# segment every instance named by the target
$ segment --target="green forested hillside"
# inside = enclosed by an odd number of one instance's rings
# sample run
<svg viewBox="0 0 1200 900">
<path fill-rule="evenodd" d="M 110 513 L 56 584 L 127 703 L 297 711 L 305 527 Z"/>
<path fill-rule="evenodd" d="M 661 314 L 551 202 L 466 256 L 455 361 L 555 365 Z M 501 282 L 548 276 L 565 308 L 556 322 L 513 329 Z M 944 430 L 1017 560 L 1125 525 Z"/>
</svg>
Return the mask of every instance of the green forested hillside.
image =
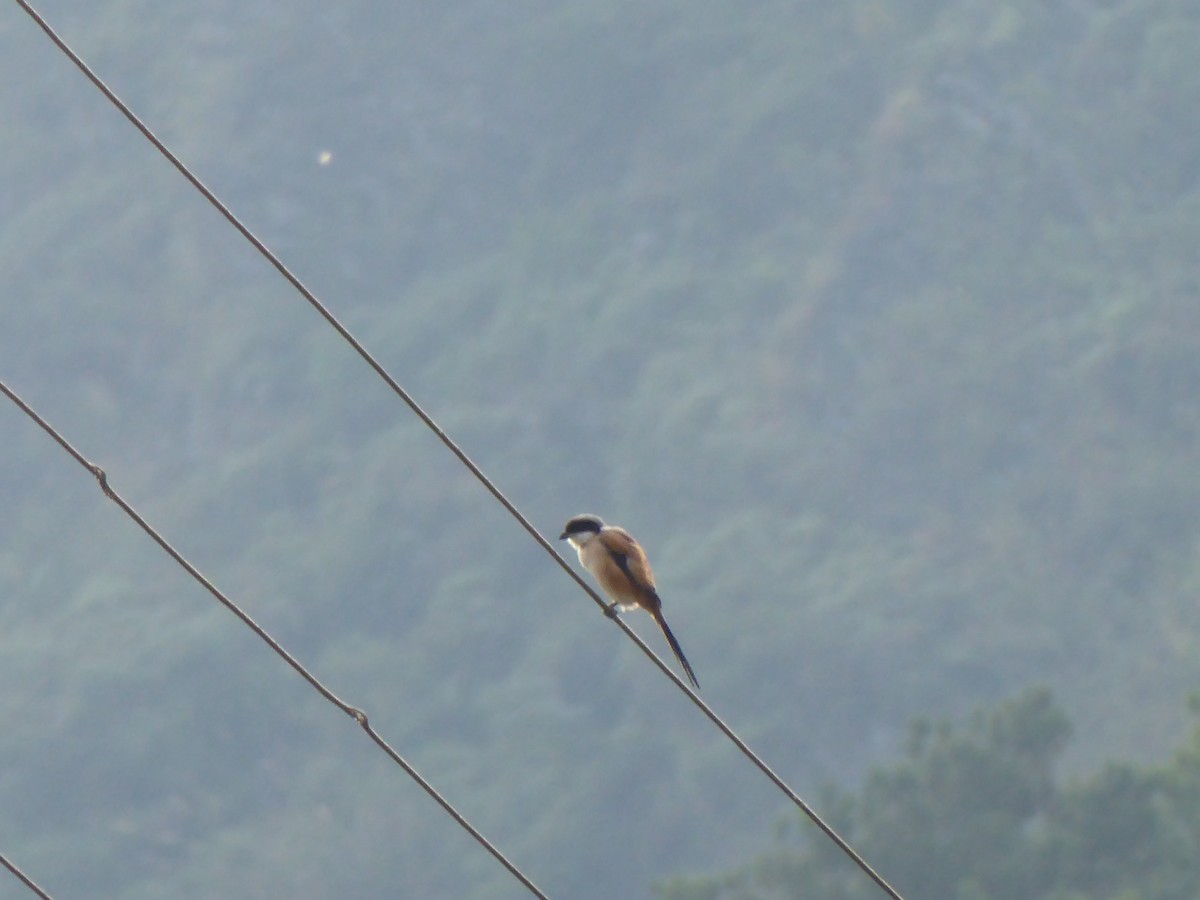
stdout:
<svg viewBox="0 0 1200 900">
<path fill-rule="evenodd" d="M 1057 764 L 1084 780 L 1112 759 L 1154 766 L 1189 733 L 1183 698 L 1200 682 L 1200 481 L 1200 254 L 1200 9 L 1189 1 L 697 3 L 680 2 L 175 4 L 49 0 L 40 8 L 92 65 L 326 302 L 547 535 L 584 510 L 628 526 L 652 554 L 669 617 L 714 707 L 807 797 L 833 782 L 835 807 L 902 751 L 912 717 L 953 720 L 1033 685 L 1049 685 L 1074 731 Z M 346 699 L 553 897 L 639 897 L 674 876 L 732 870 L 763 851 L 784 802 L 602 616 L 310 309 L 80 76 L 14 3 L 0 19 L 0 271 L 4 276 L 0 376 L 64 431 L 183 552 Z M 0 405 L 0 846 L 58 897 L 522 896 L 521 889 L 340 717 L 169 561 L 15 408 Z M 629 620 L 659 650 L 662 641 L 640 614 Z"/>
</svg>

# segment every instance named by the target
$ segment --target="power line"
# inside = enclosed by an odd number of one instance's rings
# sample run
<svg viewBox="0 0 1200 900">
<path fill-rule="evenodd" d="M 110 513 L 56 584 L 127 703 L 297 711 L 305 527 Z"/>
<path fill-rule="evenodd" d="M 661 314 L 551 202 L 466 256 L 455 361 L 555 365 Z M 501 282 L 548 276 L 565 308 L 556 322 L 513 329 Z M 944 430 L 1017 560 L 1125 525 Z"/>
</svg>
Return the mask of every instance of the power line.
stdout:
<svg viewBox="0 0 1200 900">
<path fill-rule="evenodd" d="M 281 260 L 199 179 L 65 42 L 25 0 L 15 0 L 58 47 L 125 117 L 298 292 L 354 350 L 443 443 L 525 530 L 625 633 L 689 698 L 777 788 L 893 900 L 903 900 L 900 894 L 839 834 L 827 823 L 776 773 L 635 633 L 557 551 L 553 546 L 415 400 Z"/>
<path fill-rule="evenodd" d="M 105 471 L 98 465 L 92 463 L 0 379 L 0 390 L 81 465 L 96 477 L 103 492 L 178 564 L 223 605 L 236 616 L 330 703 L 355 720 L 377 746 L 381 749 L 399 766 L 465 830 L 532 893 L 543 900 L 548 900 L 547 896 L 428 782 L 385 740 L 372 728 L 364 711 L 343 701 L 310 672 L 261 626 L 221 591 L 140 515 L 109 483 Z"/>
<path fill-rule="evenodd" d="M 18 867 L 7 859 L 3 854 L 0 854 L 0 864 L 6 868 L 38 896 L 44 900 L 52 900 L 51 896 L 40 887 Z"/>
</svg>

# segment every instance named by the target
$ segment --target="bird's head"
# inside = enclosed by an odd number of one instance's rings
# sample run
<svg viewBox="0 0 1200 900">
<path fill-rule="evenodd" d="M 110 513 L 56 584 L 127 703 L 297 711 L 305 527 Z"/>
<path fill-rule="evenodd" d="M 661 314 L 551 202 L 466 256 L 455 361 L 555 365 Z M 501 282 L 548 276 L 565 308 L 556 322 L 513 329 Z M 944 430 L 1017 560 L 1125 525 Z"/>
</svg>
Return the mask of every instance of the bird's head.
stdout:
<svg viewBox="0 0 1200 900">
<path fill-rule="evenodd" d="M 566 524 L 560 538 L 569 541 L 576 549 L 600 532 L 605 523 L 597 516 L 588 514 L 573 516 Z"/>
</svg>

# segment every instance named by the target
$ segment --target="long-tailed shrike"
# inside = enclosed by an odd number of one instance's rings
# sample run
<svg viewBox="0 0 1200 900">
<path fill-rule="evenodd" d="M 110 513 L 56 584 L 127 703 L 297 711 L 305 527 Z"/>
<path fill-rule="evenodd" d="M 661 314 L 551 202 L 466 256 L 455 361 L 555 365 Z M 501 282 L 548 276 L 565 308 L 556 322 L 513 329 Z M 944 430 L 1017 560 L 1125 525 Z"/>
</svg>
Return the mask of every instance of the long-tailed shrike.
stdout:
<svg viewBox="0 0 1200 900">
<path fill-rule="evenodd" d="M 568 521 L 559 539 L 566 539 L 576 549 L 581 563 L 597 580 L 614 605 L 623 610 L 642 608 L 655 619 L 693 687 L 699 690 L 699 684 L 678 642 L 669 628 L 662 613 L 662 602 L 656 590 L 654 576 L 646 555 L 639 543 L 623 528 L 607 525 L 595 515 L 578 515 Z"/>
</svg>

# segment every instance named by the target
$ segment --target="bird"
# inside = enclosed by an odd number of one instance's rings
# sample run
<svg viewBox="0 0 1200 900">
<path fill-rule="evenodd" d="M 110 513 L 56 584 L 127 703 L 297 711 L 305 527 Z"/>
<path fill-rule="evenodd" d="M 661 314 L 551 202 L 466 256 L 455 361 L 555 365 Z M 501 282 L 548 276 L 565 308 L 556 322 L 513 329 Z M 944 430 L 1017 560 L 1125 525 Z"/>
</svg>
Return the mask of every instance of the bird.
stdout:
<svg viewBox="0 0 1200 900">
<path fill-rule="evenodd" d="M 569 518 L 559 540 L 567 540 L 577 552 L 581 565 L 592 574 L 612 601 L 608 608 L 610 613 L 617 608 L 626 611 L 641 608 L 653 616 L 694 689 L 699 689 L 699 683 L 677 640 L 668 626 L 662 612 L 662 601 L 656 589 L 654 576 L 645 551 L 634 537 L 623 528 L 608 525 L 597 515 L 583 514 Z"/>
</svg>

